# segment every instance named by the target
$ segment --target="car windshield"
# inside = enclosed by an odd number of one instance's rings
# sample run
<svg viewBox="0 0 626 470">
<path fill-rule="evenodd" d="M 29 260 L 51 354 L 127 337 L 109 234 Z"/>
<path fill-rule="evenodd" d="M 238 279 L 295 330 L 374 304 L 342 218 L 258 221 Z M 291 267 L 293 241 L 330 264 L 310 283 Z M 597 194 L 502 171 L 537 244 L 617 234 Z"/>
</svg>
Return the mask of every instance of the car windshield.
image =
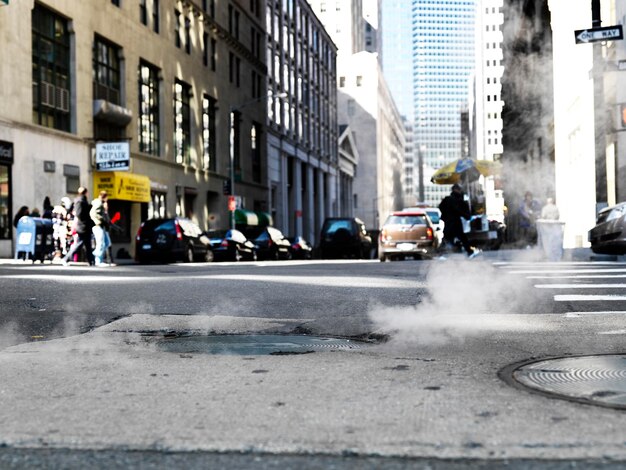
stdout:
<svg viewBox="0 0 626 470">
<path fill-rule="evenodd" d="M 426 217 L 423 215 L 392 215 L 388 217 L 385 225 L 427 225 Z"/>
<path fill-rule="evenodd" d="M 348 220 L 335 220 L 331 221 L 327 221 L 327 224 L 324 229 L 323 232 L 329 235 L 334 234 L 337 230 L 342 229 L 348 230 L 349 232 L 353 231 L 352 223 Z"/>
<path fill-rule="evenodd" d="M 440 220 L 440 215 L 438 211 L 432 211 L 428 210 L 426 211 L 431 220 L 434 224 L 438 224 Z"/>
<path fill-rule="evenodd" d="M 142 231 L 143 233 L 158 232 L 175 232 L 175 221 L 172 219 L 152 219 L 145 222 Z"/>
</svg>

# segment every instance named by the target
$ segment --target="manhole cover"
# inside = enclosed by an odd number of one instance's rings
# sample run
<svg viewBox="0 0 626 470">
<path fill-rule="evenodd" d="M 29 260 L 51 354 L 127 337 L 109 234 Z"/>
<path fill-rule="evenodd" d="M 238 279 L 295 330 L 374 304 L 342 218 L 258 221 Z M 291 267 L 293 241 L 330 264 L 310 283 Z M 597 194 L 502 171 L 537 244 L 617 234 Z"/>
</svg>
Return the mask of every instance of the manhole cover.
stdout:
<svg viewBox="0 0 626 470">
<path fill-rule="evenodd" d="M 355 342 L 347 339 L 342 339 L 301 335 L 211 335 L 207 336 L 187 336 L 163 340 L 157 344 L 161 349 L 168 352 L 189 354 L 194 353 L 236 355 L 260 355 L 301 354 L 318 351 L 329 350 L 350 350 L 359 349 L 361 346 Z"/>
<path fill-rule="evenodd" d="M 510 376 L 514 381 L 528 388 L 554 396 L 586 403 L 622 409 L 626 409 L 626 355 L 595 355 L 552 359 L 535 362 L 515 367 Z"/>
</svg>

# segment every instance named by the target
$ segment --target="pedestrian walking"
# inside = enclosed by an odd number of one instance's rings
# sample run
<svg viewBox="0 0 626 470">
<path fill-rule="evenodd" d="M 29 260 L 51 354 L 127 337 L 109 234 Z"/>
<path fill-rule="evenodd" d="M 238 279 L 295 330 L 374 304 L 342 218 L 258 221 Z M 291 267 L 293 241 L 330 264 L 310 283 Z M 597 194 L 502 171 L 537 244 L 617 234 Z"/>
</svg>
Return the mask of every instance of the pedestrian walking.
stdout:
<svg viewBox="0 0 626 470">
<path fill-rule="evenodd" d="M 469 220 L 471 215 L 468 203 L 465 201 L 462 189 L 460 185 L 454 184 L 450 195 L 445 197 L 439 205 L 439 209 L 441 212 L 441 218 L 444 222 L 444 242 L 453 245 L 458 238 L 461 243 L 468 256 L 473 259 L 481 251 L 471 247 L 468 239 L 463 229 L 463 218 Z"/>
<path fill-rule="evenodd" d="M 13 222 L 14 227 L 17 228 L 18 223 L 20 219 L 24 216 L 29 216 L 30 212 L 28 206 L 22 206 L 17 212 L 14 217 Z"/>
<path fill-rule="evenodd" d="M 525 192 L 524 199 L 520 205 L 518 211 L 518 222 L 521 240 L 525 243 L 527 248 L 529 248 L 537 242 L 537 235 L 536 220 L 540 214 L 541 209 L 539 202 L 535 199 L 530 191 Z"/>
<path fill-rule="evenodd" d="M 544 206 L 541 211 L 541 219 L 550 220 L 559 220 L 560 214 L 558 208 L 555 204 L 553 198 L 548 197 Z"/>
<path fill-rule="evenodd" d="M 54 208 L 48 196 L 47 195 L 44 199 L 43 204 L 43 209 L 42 218 L 51 219 L 53 218 L 53 212 Z"/>
<path fill-rule="evenodd" d="M 93 232 L 96 246 L 93 252 L 96 266 L 101 266 L 105 265 L 105 258 L 107 250 L 111 244 L 110 234 L 109 236 L 110 219 L 108 214 L 107 197 L 108 196 L 106 191 L 101 191 L 98 197 L 92 201 L 90 215 L 94 225 L 93 228 Z"/>
<path fill-rule="evenodd" d="M 74 228 L 77 235 L 77 239 L 68 252 L 61 260 L 65 266 L 81 248 L 84 248 L 87 261 L 91 265 L 95 264 L 92 248 L 92 232 L 93 222 L 90 216 L 90 212 L 91 206 L 87 198 L 88 190 L 83 187 L 79 187 L 78 192 L 79 196 L 74 200 Z"/>
</svg>

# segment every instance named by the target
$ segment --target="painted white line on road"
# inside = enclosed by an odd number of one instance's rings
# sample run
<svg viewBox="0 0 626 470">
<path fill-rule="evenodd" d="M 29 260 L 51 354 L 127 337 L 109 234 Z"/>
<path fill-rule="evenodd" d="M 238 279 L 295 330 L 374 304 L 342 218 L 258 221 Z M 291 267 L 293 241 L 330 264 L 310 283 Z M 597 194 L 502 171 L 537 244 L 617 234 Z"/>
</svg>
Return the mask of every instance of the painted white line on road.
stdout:
<svg viewBox="0 0 626 470">
<path fill-rule="evenodd" d="M 613 288 L 626 288 L 626 284 L 620 284 L 617 283 L 613 284 L 538 284 L 534 285 L 535 288 L 544 289 L 575 289 L 606 288 L 610 289 Z"/>
<path fill-rule="evenodd" d="M 557 275 L 547 276 L 526 276 L 526 279 L 607 279 L 622 278 L 626 278 L 626 274 L 619 274 L 599 275 L 591 274 L 589 275 L 565 275 L 561 276 Z"/>
<path fill-rule="evenodd" d="M 616 330 L 600 332 L 596 333 L 599 335 L 622 335 L 626 334 L 626 329 L 621 329 L 623 330 Z"/>
<path fill-rule="evenodd" d="M 561 302 L 572 301 L 570 302 L 583 301 L 626 301 L 626 295 L 554 295 L 554 301 Z"/>
<path fill-rule="evenodd" d="M 542 267 L 571 266 L 626 266 L 626 263 L 622 262 L 599 262 L 585 261 L 583 262 L 546 262 L 542 263 L 536 262 L 493 262 L 493 266 L 515 268 L 534 267 L 538 268 Z"/>
<path fill-rule="evenodd" d="M 605 315 L 616 314 L 621 315 L 626 314 L 626 311 L 620 310 L 622 311 L 599 311 L 577 312 L 569 312 L 563 315 L 567 318 L 572 318 L 588 316 L 601 315 Z"/>
<path fill-rule="evenodd" d="M 575 269 L 571 270 L 565 269 L 563 270 L 515 270 L 517 271 L 509 270 L 505 271 L 509 274 L 516 274 L 514 275 L 523 274 L 589 274 L 612 273 L 626 273 L 626 269 Z"/>
</svg>

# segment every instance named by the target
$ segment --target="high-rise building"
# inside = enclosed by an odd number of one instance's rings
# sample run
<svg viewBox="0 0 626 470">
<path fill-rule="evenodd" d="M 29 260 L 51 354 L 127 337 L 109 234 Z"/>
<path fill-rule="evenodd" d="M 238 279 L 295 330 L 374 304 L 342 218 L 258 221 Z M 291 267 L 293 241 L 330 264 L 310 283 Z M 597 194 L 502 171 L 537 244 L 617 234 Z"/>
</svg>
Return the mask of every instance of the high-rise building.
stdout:
<svg viewBox="0 0 626 470">
<path fill-rule="evenodd" d="M 424 189 L 426 203 L 437 205 L 449 191 L 448 185 L 435 185 L 429 182 L 429 175 L 437 169 L 449 162 L 461 157 L 461 112 L 468 100 L 468 85 L 474 65 L 474 44 L 475 0 L 412 0 L 413 16 L 413 76 L 415 131 L 415 146 L 419 148 L 424 162 Z"/>
</svg>

